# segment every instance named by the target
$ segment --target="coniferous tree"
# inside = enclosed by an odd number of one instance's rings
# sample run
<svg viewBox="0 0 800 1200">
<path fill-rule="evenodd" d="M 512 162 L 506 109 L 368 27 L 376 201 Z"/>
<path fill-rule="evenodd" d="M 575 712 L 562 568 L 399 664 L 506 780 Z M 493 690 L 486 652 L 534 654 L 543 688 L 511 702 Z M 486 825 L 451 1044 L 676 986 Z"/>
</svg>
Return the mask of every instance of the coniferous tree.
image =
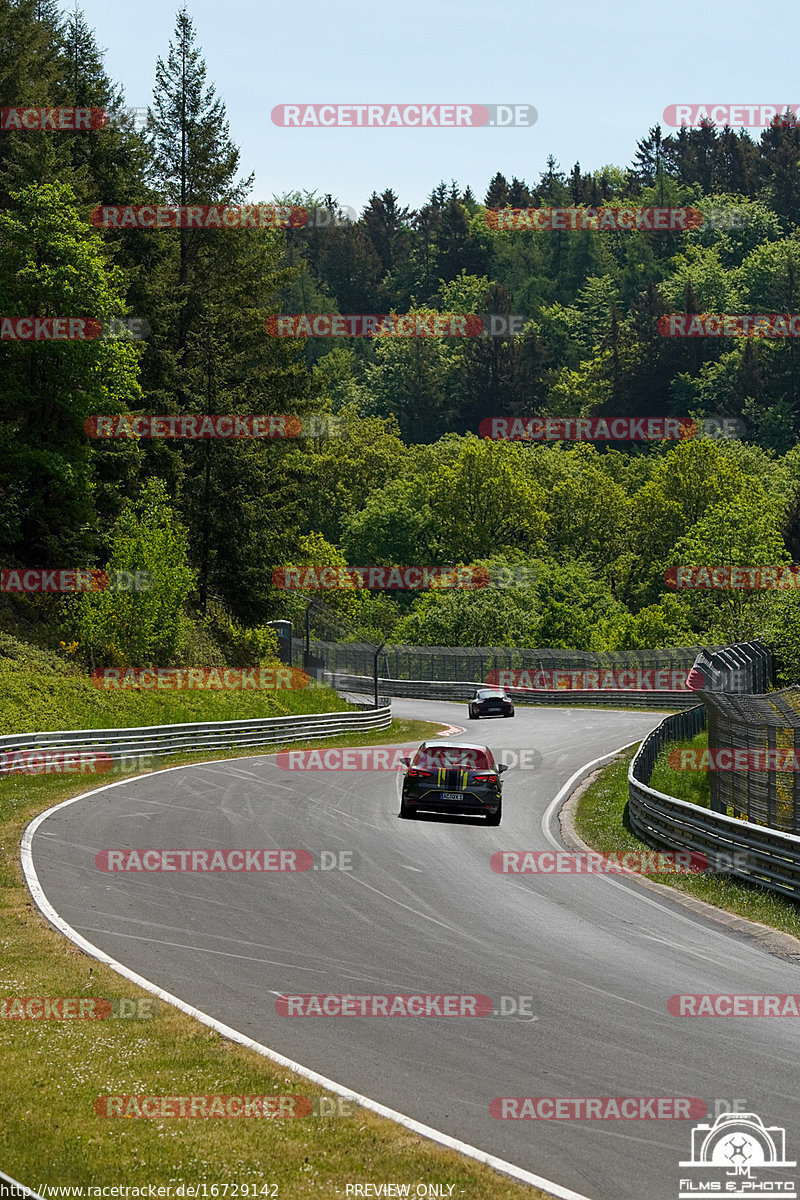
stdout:
<svg viewBox="0 0 800 1200">
<path fill-rule="evenodd" d="M 374 191 L 361 217 L 369 237 L 380 260 L 384 273 L 390 272 L 393 268 L 402 232 L 407 226 L 410 213 L 409 208 L 399 208 L 397 194 L 391 189 L 387 189 L 379 196 Z"/>
<path fill-rule="evenodd" d="M 64 65 L 61 47 L 62 21 L 53 0 L 0 0 L 0 106 L 5 107 L 52 107 L 58 100 Z M 69 156 L 63 133 L 17 130 L 6 129 L 0 138 L 0 206 L 10 206 L 10 193 L 37 181 L 42 183 L 64 181 L 69 171 Z"/>
<path fill-rule="evenodd" d="M 161 411 L 187 411 L 197 414 L 260 413 L 309 414 L 310 376 L 299 358 L 301 347 L 266 335 L 264 321 L 277 306 L 277 297 L 292 273 L 281 268 L 284 233 L 265 229 L 179 229 L 140 235 L 162 241 L 149 286 L 154 302 L 154 354 L 159 360 L 152 379 L 165 403 Z M 285 448 L 262 440 L 189 442 L 180 446 L 180 464 L 176 476 L 198 574 L 199 597 L 202 609 L 212 595 L 220 596 L 233 611 L 253 619 L 264 606 L 269 584 L 268 557 L 285 541 L 290 512 L 282 520 L 278 515 L 289 502 L 278 481 Z M 158 59 L 154 103 L 148 115 L 148 139 L 153 155 L 152 180 L 165 201 L 177 205 L 240 204 L 246 197 L 253 178 L 237 179 L 241 154 L 231 138 L 223 104 L 206 81 L 206 66 L 196 45 L 193 23 L 184 9 L 179 12 L 166 63 Z"/>
<path fill-rule="evenodd" d="M 639 140 L 637 144 L 637 149 L 634 159 L 634 168 L 639 184 L 644 187 L 651 187 L 655 186 L 662 170 L 662 146 L 661 127 L 657 124 L 649 130 L 647 138 Z"/>
<path fill-rule="evenodd" d="M 542 205 L 549 206 L 559 206 L 565 204 L 568 200 L 569 194 L 564 175 L 559 168 L 556 160 L 553 155 L 548 155 L 546 162 L 547 170 L 541 174 L 539 184 L 536 190 L 537 197 Z"/>
<path fill-rule="evenodd" d="M 515 177 L 513 177 L 508 189 L 508 202 L 511 207 L 518 208 L 522 208 L 530 206 L 531 202 L 531 194 L 526 182 Z"/>
<path fill-rule="evenodd" d="M 786 223 L 797 225 L 800 221 L 800 171 L 798 167 L 800 160 L 800 124 L 792 113 L 776 117 L 762 135 L 760 145 L 759 177 L 768 197 L 770 204 Z"/>
<path fill-rule="evenodd" d="M 60 90 L 60 102 L 65 105 L 103 110 L 108 114 L 109 122 L 101 128 L 60 135 L 71 158 L 70 184 L 82 199 L 102 204 L 142 202 L 146 199 L 144 179 L 147 165 L 147 153 L 143 139 L 135 130 L 133 117 L 125 111 L 123 90 L 111 81 L 105 71 L 101 52 L 82 12 L 77 7 L 68 15 L 62 34 L 64 77 Z"/>
<path fill-rule="evenodd" d="M 502 173 L 498 172 L 491 181 L 485 197 L 484 203 L 486 207 L 491 209 L 504 208 L 510 205 L 508 182 Z"/>
</svg>

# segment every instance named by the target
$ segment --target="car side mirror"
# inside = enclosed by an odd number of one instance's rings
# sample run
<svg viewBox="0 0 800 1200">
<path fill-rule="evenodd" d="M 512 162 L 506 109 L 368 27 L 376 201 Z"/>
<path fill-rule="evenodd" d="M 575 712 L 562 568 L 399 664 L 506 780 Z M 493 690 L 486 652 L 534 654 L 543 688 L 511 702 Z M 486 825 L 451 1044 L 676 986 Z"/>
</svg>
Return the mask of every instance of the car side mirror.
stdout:
<svg viewBox="0 0 800 1200">
<path fill-rule="evenodd" d="M 400 762 L 406 766 L 410 766 L 410 757 L 405 756 L 407 757 L 402 757 L 400 758 Z"/>
<path fill-rule="evenodd" d="M 503 773 L 509 769 L 509 764 L 497 764 L 496 769 L 498 773 Z"/>
</svg>

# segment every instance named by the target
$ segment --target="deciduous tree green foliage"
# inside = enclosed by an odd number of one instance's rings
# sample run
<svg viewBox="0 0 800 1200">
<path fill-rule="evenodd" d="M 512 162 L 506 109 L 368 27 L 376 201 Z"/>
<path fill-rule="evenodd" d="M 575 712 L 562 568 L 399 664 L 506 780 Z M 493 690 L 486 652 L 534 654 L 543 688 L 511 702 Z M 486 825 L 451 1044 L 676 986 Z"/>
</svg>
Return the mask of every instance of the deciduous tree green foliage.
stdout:
<svg viewBox="0 0 800 1200">
<path fill-rule="evenodd" d="M 667 338 L 657 321 L 674 311 L 795 312 L 800 306 L 800 182 L 797 123 L 777 122 L 757 136 L 704 126 L 668 134 L 654 126 L 631 148 L 631 164 L 563 168 L 552 153 L 538 180 L 511 179 L 499 163 L 481 203 L 455 181 L 436 185 L 418 210 L 404 204 L 397 180 L 374 191 L 355 220 L 326 192 L 284 196 L 313 212 L 313 224 L 290 229 L 98 229 L 89 218 L 96 204 L 233 204 L 260 200 L 203 60 L 199 33 L 185 8 L 154 67 L 156 81 L 145 133 L 136 133 L 81 10 L 62 15 L 52 0 L 0 0 L 1 104 L 105 106 L 115 117 L 105 128 L 72 133 L 5 131 L 0 146 L 0 315 L 143 318 L 151 329 L 145 341 L 0 342 L 0 566 L 132 566 L 154 572 L 151 592 L 95 594 L 72 601 L 0 602 L 1 621 L 41 619 L 42 640 L 76 636 L 88 662 L 170 662 L 190 654 L 245 665 L 273 652 L 265 621 L 289 615 L 301 625 L 309 595 L 291 595 L 273 586 L 273 570 L 288 565 L 486 565 L 492 581 L 487 588 L 373 595 L 343 591 L 330 601 L 354 638 L 460 645 L 505 644 L 627 649 L 762 635 L 781 652 L 784 672 L 800 671 L 800 621 L 795 595 L 669 591 L 663 573 L 672 565 L 774 564 L 800 556 L 800 354 L 797 338 Z M 743 440 L 577 445 L 492 442 L 480 434 L 484 418 L 546 416 L 739 417 Z M 83 429 L 87 417 L 108 413 L 333 415 L 337 434 L 290 439 L 92 440 Z M 299 311 L 341 313 L 466 313 L 516 319 L 515 332 L 466 338 L 284 339 L 265 334 L 267 315 Z M 687 231 L 505 228 L 488 211 L 553 206 L 695 206 L 706 216 L 701 227 Z M 531 568 L 532 576 L 499 586 L 508 566 Z"/>
<path fill-rule="evenodd" d="M 111 555 L 106 571 L 113 585 L 100 591 L 86 591 L 67 603 L 83 655 L 93 667 L 112 665 L 168 665 L 175 662 L 187 633 L 187 623 L 183 606 L 195 582 L 195 573 L 189 565 L 186 530 L 175 521 L 164 484 L 152 478 L 144 487 L 137 503 L 127 505 L 116 521 L 111 540 Z M 116 581 L 128 583 L 126 575 L 144 571 L 145 588 L 115 586 Z"/>
<path fill-rule="evenodd" d="M 0 443 L 3 449 L 0 488 L 0 554 L 38 564 L 94 558 L 102 538 L 99 525 L 105 513 L 96 505 L 98 462 L 83 425 L 91 414 L 136 407 L 142 400 L 137 374 L 138 348 L 132 343 L 91 336 L 85 340 L 3 341 L 0 353 Z M 0 312 L 6 317 L 90 318 L 102 322 L 125 315 L 123 272 L 112 266 L 101 238 L 88 228 L 78 211 L 71 187 L 57 184 L 31 185 L 11 195 L 12 207 L 0 212 Z"/>
</svg>

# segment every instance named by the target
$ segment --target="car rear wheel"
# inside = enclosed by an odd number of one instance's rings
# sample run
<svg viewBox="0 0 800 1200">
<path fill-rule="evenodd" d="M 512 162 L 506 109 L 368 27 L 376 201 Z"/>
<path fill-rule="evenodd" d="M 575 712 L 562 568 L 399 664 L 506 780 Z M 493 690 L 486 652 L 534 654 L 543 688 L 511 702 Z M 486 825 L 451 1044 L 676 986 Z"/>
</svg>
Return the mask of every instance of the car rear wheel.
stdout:
<svg viewBox="0 0 800 1200">
<path fill-rule="evenodd" d="M 416 816 L 416 810 L 407 804 L 404 798 L 401 797 L 401 800 L 399 816 L 404 819 L 414 819 Z"/>
<path fill-rule="evenodd" d="M 486 824 L 492 826 L 500 826 L 502 815 L 502 802 L 499 802 L 497 810 L 494 814 L 487 813 L 486 818 Z"/>
</svg>

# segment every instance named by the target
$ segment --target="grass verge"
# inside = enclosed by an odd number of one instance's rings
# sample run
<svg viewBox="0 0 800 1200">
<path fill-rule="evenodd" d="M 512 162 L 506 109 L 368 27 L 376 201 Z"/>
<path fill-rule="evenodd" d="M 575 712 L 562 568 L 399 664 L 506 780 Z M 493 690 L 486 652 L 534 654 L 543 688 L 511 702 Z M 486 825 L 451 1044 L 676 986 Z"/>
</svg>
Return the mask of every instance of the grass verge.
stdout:
<svg viewBox="0 0 800 1200">
<path fill-rule="evenodd" d="M 708 730 L 703 730 L 692 739 L 683 740 L 668 744 L 659 751 L 649 785 L 656 790 L 684 801 L 706 808 L 710 807 L 709 775 L 707 771 L 697 770 L 679 770 L 670 765 L 669 758 L 673 751 L 685 749 L 706 750 L 708 746 Z"/>
<path fill-rule="evenodd" d="M 632 831 L 628 817 L 628 767 L 637 749 L 627 751 L 605 767 L 579 798 L 574 810 L 574 821 L 577 834 L 593 849 L 605 854 L 638 851 L 650 848 Z M 698 875 L 664 874 L 647 876 L 657 882 L 676 889 L 716 907 L 793 935 L 800 938 L 800 905 L 749 883 L 707 873 Z M 701 772 L 675 771 L 667 764 L 667 752 L 677 747 L 703 748 L 707 735 L 702 734 L 693 740 L 671 744 L 660 754 L 650 783 L 654 789 L 683 800 L 708 806 L 707 781 Z"/>
<path fill-rule="evenodd" d="M 236 1196 L 292 1198 L 345 1196 L 347 1183 L 409 1183 L 411 1195 L 420 1181 L 452 1184 L 452 1196 L 465 1200 L 513 1200 L 545 1194 L 440 1147 L 354 1105 L 350 1115 L 285 1119 L 105 1118 L 94 1114 L 95 1100 L 105 1094 L 176 1096 L 197 1095 L 322 1096 L 324 1092 L 252 1051 L 233 1044 L 177 1010 L 160 1003 L 155 1020 L 0 1020 L 4 1086 L 0 1095 L 0 1166 L 13 1177 L 38 1190 L 43 1186 L 156 1186 L 206 1185 L 205 1196 Z M 17 857 L 23 828 L 39 811 L 91 788 L 99 779 L 15 775 L 0 781 L 0 997 L 149 997 L 129 982 L 82 953 L 47 924 L 32 904 Z M 389 730 L 235 752 L 237 757 L 273 753 L 280 749 L 418 742 L 442 727 L 426 722 L 394 721 Z M 158 760 L 156 768 L 233 756 L 230 750 L 213 754 L 181 754 Z"/>
<path fill-rule="evenodd" d="M 89 676 L 53 652 L 35 649 L 0 632 L 0 694 L 3 698 L 2 733 L 23 733 L 50 730 L 120 728 L 188 722 L 217 721 L 336 711 L 351 708 L 332 688 L 319 686 L 314 680 L 304 689 L 248 690 L 239 691 L 122 689 L 104 690 L 94 686 Z"/>
</svg>

